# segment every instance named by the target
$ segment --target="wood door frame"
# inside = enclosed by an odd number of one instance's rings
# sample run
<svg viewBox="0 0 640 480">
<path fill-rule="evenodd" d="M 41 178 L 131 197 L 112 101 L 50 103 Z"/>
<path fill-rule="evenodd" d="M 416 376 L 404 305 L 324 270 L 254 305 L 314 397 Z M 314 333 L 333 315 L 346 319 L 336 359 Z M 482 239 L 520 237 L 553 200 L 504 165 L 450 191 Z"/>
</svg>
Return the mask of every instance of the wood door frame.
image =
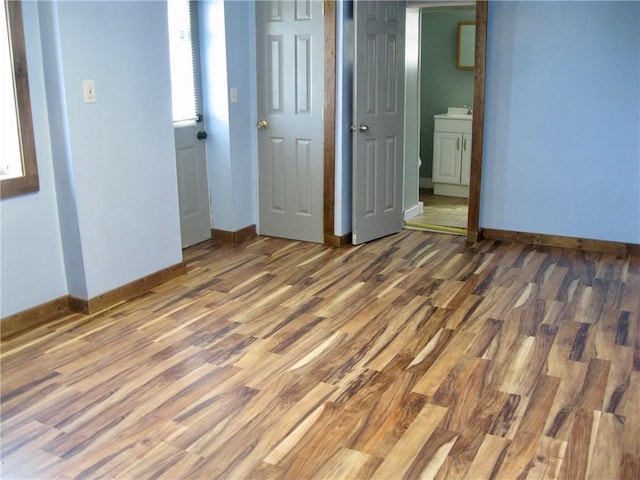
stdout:
<svg viewBox="0 0 640 480">
<path fill-rule="evenodd" d="M 482 239 L 482 232 L 479 226 L 480 203 L 483 154 L 485 97 L 487 28 L 488 14 L 488 1 L 476 1 L 476 27 L 475 50 L 474 84 L 472 134 L 471 168 L 470 177 L 467 232 L 467 241 L 476 242 Z"/>
<path fill-rule="evenodd" d="M 337 18 L 336 3 L 332 1 L 325 1 L 324 76 L 324 113 L 323 200 L 323 231 L 325 244 L 337 246 L 342 244 L 341 237 L 337 237 L 334 230 L 335 206 L 335 136 L 336 92 L 335 82 L 336 68 L 336 38 Z M 482 239 L 482 232 L 479 226 L 479 220 L 483 150 L 485 92 L 486 70 L 486 49 L 488 10 L 488 1 L 476 1 L 476 31 L 473 104 L 471 168 L 467 231 L 467 240 L 474 243 Z"/>
<path fill-rule="evenodd" d="M 336 1 L 324 1 L 325 28 L 324 37 L 324 139 L 323 172 L 323 231 L 324 243 L 328 245 L 341 246 L 341 241 L 335 234 L 334 228 L 335 224 L 335 144 L 336 134 L 335 130 L 336 122 L 336 64 L 337 60 L 336 51 L 337 31 Z"/>
</svg>

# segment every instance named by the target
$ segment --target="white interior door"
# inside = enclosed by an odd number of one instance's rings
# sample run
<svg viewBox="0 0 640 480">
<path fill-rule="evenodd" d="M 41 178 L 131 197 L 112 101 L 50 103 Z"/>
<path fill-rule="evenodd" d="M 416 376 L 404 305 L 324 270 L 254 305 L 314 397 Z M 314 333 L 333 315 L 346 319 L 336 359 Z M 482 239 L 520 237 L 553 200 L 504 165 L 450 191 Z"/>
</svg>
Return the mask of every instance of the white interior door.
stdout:
<svg viewBox="0 0 640 480">
<path fill-rule="evenodd" d="M 354 4 L 355 30 L 354 105 L 353 127 L 354 132 L 353 185 L 353 243 L 358 244 L 401 231 L 403 224 L 402 198 L 403 194 L 404 140 L 404 100 L 405 24 L 406 2 L 394 1 L 356 0 Z"/>
<path fill-rule="evenodd" d="M 187 247 L 211 238 L 211 231 L 210 208 L 206 164 L 205 142 L 197 137 L 199 132 L 203 136 L 197 122 L 174 123 L 174 129 L 176 148 L 177 174 L 182 247 Z"/>
<path fill-rule="evenodd" d="M 304 0 L 256 1 L 257 40 L 259 185 L 260 234 L 314 242 L 323 242 L 323 145 L 324 49 L 324 22 L 321 2 Z"/>
<path fill-rule="evenodd" d="M 211 225 L 210 206 L 207 174 L 204 121 L 199 112 L 202 96 L 201 88 L 196 3 L 185 0 L 174 0 L 167 2 L 168 12 L 172 84 L 172 99 L 176 152 L 177 172 L 182 248 L 186 247 L 211 238 Z"/>
</svg>

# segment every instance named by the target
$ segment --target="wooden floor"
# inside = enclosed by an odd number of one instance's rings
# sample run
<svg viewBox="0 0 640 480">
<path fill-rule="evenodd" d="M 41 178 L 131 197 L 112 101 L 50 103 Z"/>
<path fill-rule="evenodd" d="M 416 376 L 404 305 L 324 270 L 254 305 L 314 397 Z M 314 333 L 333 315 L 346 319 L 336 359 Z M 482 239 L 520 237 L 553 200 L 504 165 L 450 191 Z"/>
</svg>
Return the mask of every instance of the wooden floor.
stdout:
<svg viewBox="0 0 640 480">
<path fill-rule="evenodd" d="M 153 290 L 145 296 L 89 318 L 75 314 L 2 343 L 2 478 L 119 478 L 123 479 L 310 478 L 441 478 L 548 478 L 639 479 L 640 471 L 640 258 L 487 241 L 468 246 L 462 237 L 405 230 L 399 234 L 365 245 L 340 249 L 262 237 L 234 247 L 205 244 L 186 251 L 188 274 Z"/>
</svg>

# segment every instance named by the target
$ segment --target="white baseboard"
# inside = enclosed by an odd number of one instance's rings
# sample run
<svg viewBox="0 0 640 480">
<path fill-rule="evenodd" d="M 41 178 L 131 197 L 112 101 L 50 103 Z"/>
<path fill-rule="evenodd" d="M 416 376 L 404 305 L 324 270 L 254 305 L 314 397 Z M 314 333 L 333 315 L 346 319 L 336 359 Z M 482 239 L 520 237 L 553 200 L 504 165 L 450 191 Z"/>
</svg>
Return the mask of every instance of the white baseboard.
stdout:
<svg viewBox="0 0 640 480">
<path fill-rule="evenodd" d="M 430 189 L 434 188 L 434 184 L 433 183 L 432 178 L 421 178 L 423 177 L 419 178 L 419 188 L 425 188 Z"/>
<path fill-rule="evenodd" d="M 420 215 L 422 215 L 422 214 L 424 210 L 423 206 L 423 202 L 418 202 L 418 204 L 404 211 L 404 221 L 410 220 L 410 219 Z"/>
</svg>

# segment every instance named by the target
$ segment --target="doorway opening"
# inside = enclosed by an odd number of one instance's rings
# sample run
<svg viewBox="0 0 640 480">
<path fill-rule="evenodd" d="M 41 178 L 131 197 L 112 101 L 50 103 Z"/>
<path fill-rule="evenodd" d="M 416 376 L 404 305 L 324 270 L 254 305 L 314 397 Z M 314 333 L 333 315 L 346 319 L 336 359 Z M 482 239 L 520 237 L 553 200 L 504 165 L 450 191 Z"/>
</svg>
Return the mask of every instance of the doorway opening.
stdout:
<svg viewBox="0 0 640 480">
<path fill-rule="evenodd" d="M 439 195 L 435 194 L 433 188 L 419 188 L 419 197 L 420 201 L 423 205 L 423 212 L 422 214 L 405 221 L 405 225 L 409 227 L 452 234 L 463 235 L 467 235 L 468 209 L 468 198 Z"/>
<path fill-rule="evenodd" d="M 474 90 L 475 82 L 473 66 L 461 65 L 459 61 L 462 46 L 460 42 L 460 26 L 475 25 L 476 17 L 476 6 L 474 1 L 463 5 L 439 4 L 435 2 L 413 6 L 414 25 L 407 27 L 414 29 L 415 35 L 406 37 L 408 42 L 417 43 L 412 47 L 408 45 L 416 58 L 417 72 L 407 71 L 407 76 L 415 75 L 418 111 L 414 116 L 419 126 L 417 133 L 417 168 L 409 159 L 406 165 L 408 172 L 405 178 L 406 198 L 412 196 L 411 188 L 417 183 L 418 207 L 411 208 L 410 215 L 405 214 L 405 227 L 466 235 L 469 221 L 469 206 Z M 472 43 L 471 52 L 476 49 Z"/>
</svg>

